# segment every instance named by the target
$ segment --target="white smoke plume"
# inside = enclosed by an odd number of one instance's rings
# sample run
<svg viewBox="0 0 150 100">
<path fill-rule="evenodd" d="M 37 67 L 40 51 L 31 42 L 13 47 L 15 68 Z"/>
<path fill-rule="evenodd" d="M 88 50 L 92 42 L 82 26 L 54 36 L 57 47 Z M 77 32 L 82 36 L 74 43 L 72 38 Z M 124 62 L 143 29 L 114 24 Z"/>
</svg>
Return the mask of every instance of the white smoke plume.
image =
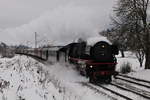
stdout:
<svg viewBox="0 0 150 100">
<path fill-rule="evenodd" d="M 7 40 L 2 38 L 1 40 L 10 44 L 27 44 L 31 46 L 35 45 L 34 44 L 34 35 L 35 31 L 37 33 L 37 37 L 38 45 L 44 44 L 48 43 L 54 45 L 64 45 L 64 44 L 72 42 L 79 38 L 87 39 L 88 38 L 94 36 L 98 36 L 98 32 L 101 30 L 102 30 L 107 27 L 108 27 L 109 23 L 109 16 L 110 10 L 106 10 L 106 11 L 100 7 L 93 7 L 81 6 L 77 6 L 70 4 L 71 5 L 62 6 L 49 11 L 40 17 L 27 24 L 21 26 L 16 28 L 11 29 L 7 29 L 1 32 L 1 34 L 7 34 L 6 37 L 7 35 L 9 39 Z"/>
</svg>

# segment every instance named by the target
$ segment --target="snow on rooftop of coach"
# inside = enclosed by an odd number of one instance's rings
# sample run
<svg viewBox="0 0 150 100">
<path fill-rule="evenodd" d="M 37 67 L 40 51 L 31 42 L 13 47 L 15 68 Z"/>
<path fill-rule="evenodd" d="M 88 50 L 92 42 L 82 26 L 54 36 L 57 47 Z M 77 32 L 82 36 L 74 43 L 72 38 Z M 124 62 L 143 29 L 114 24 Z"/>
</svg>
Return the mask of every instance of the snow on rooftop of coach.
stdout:
<svg viewBox="0 0 150 100">
<path fill-rule="evenodd" d="M 87 39 L 87 45 L 93 45 L 100 41 L 104 41 L 110 43 L 108 44 L 112 44 L 107 38 L 107 37 L 102 36 L 98 36 L 96 37 L 91 37 Z"/>
</svg>

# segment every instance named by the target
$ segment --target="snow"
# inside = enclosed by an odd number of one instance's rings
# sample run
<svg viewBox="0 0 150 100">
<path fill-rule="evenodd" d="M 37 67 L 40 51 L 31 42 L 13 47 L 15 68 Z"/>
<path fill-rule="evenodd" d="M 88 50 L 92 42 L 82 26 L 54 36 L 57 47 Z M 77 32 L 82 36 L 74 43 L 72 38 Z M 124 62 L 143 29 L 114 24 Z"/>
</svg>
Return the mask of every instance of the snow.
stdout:
<svg viewBox="0 0 150 100">
<path fill-rule="evenodd" d="M 61 91 L 64 91 L 65 100 L 91 100 L 91 99 L 95 100 L 99 100 L 101 98 L 103 100 L 108 100 L 110 99 L 102 95 L 98 94 L 91 90 L 87 88 L 82 86 L 80 83 L 81 82 L 88 82 L 88 79 L 82 76 L 75 70 L 73 65 L 60 63 L 57 63 L 53 65 L 46 65 L 49 66 L 44 69 L 46 70 L 50 70 L 47 72 L 49 72 L 51 76 L 50 76 L 53 81 L 53 82 L 56 86 L 57 87 L 61 89 Z"/>
<path fill-rule="evenodd" d="M 122 58 L 120 53 L 117 57 L 117 59 L 118 65 L 117 63 L 116 70 L 119 71 L 120 71 L 121 66 L 126 63 L 128 62 L 131 66 L 132 72 L 128 74 L 130 76 L 141 79 L 148 80 L 150 81 L 150 77 L 147 76 L 150 76 L 150 70 L 148 69 L 144 69 L 144 67 L 145 63 L 144 65 L 145 60 L 143 61 L 143 65 L 141 68 L 139 62 L 136 57 L 134 53 L 132 52 L 127 51 L 126 53 L 125 51 L 125 56 L 126 57 Z"/>
<path fill-rule="evenodd" d="M 93 45 L 98 42 L 100 41 L 104 41 L 109 43 L 110 45 L 111 43 L 107 38 L 107 37 L 102 36 L 98 36 L 96 37 L 91 37 L 87 39 L 87 44 L 89 45 Z"/>
<path fill-rule="evenodd" d="M 44 65 L 30 58 L 22 56 L 16 56 L 15 58 L 9 59 L 4 58 L 0 60 L 0 86 L 1 84 L 0 93 L 1 95 L 0 100 L 39 100 L 52 100 L 54 97 L 58 99 L 56 100 L 60 100 L 61 95 L 59 92 L 50 81 L 48 77 L 47 79 L 47 74 L 44 72 L 43 72 L 42 68 Z M 6 99 L 1 99 L 4 98 Z"/>
<path fill-rule="evenodd" d="M 32 58 L 25 56 L 20 56 L 18 55 L 13 58 L 1 58 L 0 61 L 0 100 L 111 100 L 111 98 L 103 94 L 101 94 L 87 87 L 82 85 L 81 82 L 88 82 L 88 78 L 82 76 L 76 71 L 75 66 L 67 63 L 55 63 L 41 62 L 37 61 Z M 133 77 L 139 78 L 147 80 L 150 80 L 149 74 L 150 70 L 144 70 L 144 68 L 143 67 L 139 67 L 139 64 L 136 58 L 134 53 L 130 52 L 125 52 L 125 58 L 121 58 L 121 54 L 117 56 L 118 62 L 117 69 L 119 72 L 121 65 L 127 62 L 129 62 L 132 66 L 132 72 L 128 74 L 132 76 Z M 131 97 L 135 97 L 131 94 L 130 93 Z M 120 99 L 120 96 L 116 98 Z M 120 92 L 122 91 L 118 90 L 116 90 Z"/>
<path fill-rule="evenodd" d="M 125 53 L 125 57 L 123 58 L 121 57 L 121 53 L 118 53 L 120 54 L 116 56 L 117 58 L 117 63 L 118 63 L 116 67 L 116 70 L 119 71 L 120 71 L 121 66 L 124 64 L 129 63 L 131 67 L 132 71 L 139 71 L 144 69 L 144 66 L 142 67 L 141 68 L 139 62 L 134 53 L 128 51 L 126 52 Z M 144 65 L 144 64 L 143 63 L 143 65 Z"/>
<path fill-rule="evenodd" d="M 135 77 L 141 79 L 147 80 L 150 81 L 150 76 L 149 78 L 150 74 L 150 70 L 149 69 L 145 70 L 144 69 L 136 72 L 133 72 L 129 73 L 129 76 Z"/>
<path fill-rule="evenodd" d="M 0 100 L 92 100 L 90 99 L 96 100 L 100 100 L 98 99 L 105 100 L 110 100 L 109 98 L 103 95 L 99 94 L 92 90 L 86 87 L 84 87 L 79 83 L 82 81 L 87 83 L 88 79 L 84 77 L 79 75 L 79 73 L 75 70 L 73 65 L 57 63 L 53 65 L 49 64 L 45 64 L 45 65 L 29 57 L 23 56 L 14 56 L 16 57 L 10 59 L 6 58 L 4 58 L 0 59 Z"/>
</svg>

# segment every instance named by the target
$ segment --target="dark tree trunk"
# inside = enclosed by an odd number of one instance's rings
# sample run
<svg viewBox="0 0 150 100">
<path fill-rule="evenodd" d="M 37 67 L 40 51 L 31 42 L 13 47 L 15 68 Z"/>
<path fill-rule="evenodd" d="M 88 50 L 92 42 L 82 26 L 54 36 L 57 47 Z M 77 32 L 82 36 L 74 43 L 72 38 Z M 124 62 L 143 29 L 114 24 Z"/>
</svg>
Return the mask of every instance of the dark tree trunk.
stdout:
<svg viewBox="0 0 150 100">
<path fill-rule="evenodd" d="M 146 61 L 145 62 L 145 69 L 150 69 L 150 47 L 147 43 L 147 46 L 145 54 L 146 54 L 145 57 Z"/>
<path fill-rule="evenodd" d="M 140 67 L 142 67 L 142 62 L 140 62 Z"/>
<path fill-rule="evenodd" d="M 125 57 L 124 52 L 124 50 L 123 49 L 119 50 L 121 51 L 121 54 L 123 58 Z"/>
<path fill-rule="evenodd" d="M 137 50 L 136 52 L 136 56 L 140 64 L 140 67 L 142 67 L 143 62 L 144 58 L 144 54 L 145 54 L 143 50 Z"/>
<path fill-rule="evenodd" d="M 149 35 L 150 31 L 149 33 L 149 28 L 146 27 L 144 23 L 145 28 L 144 32 L 146 32 L 146 36 L 145 47 L 146 47 L 145 50 L 146 50 L 145 55 L 146 53 L 145 57 L 146 61 L 145 62 L 145 69 L 150 69 L 150 39 L 149 41 L 150 37 L 150 33 Z M 145 23 L 147 22 L 142 22 Z"/>
<path fill-rule="evenodd" d="M 148 53 L 147 52 L 146 56 L 145 69 L 150 69 L 150 54 Z"/>
</svg>

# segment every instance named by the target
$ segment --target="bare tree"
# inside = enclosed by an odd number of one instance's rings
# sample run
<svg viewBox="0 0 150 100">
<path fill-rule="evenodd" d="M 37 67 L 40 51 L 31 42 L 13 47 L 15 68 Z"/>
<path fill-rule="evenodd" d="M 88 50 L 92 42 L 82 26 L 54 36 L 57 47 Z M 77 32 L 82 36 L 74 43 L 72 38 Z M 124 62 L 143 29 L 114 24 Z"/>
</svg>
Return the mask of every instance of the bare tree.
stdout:
<svg viewBox="0 0 150 100">
<path fill-rule="evenodd" d="M 141 68 L 144 60 L 144 51 L 142 50 L 136 50 L 136 57 L 137 57 L 140 64 L 140 66 Z"/>
<path fill-rule="evenodd" d="M 150 34 L 149 29 L 148 14 L 147 12 L 149 4 L 149 0 L 118 0 L 118 1 L 117 5 L 114 10 L 116 16 L 115 17 L 113 20 L 114 29 L 117 31 L 118 31 L 118 35 L 123 36 L 124 36 L 127 41 L 126 43 L 127 43 L 130 48 L 131 49 L 139 52 L 139 50 L 143 52 L 144 52 L 146 60 L 145 65 L 145 69 L 150 69 Z M 141 52 L 140 53 L 141 55 Z"/>
</svg>

